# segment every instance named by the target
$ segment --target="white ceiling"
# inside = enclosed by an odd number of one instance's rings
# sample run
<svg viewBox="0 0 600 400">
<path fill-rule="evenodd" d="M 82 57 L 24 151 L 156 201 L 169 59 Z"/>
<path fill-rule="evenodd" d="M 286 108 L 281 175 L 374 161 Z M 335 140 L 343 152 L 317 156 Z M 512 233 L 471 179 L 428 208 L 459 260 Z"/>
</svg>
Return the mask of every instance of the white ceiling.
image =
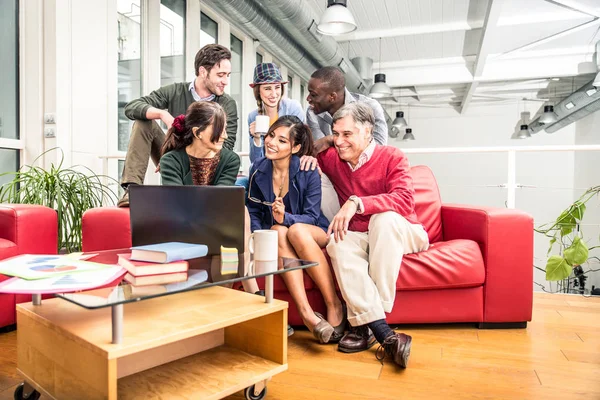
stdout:
<svg viewBox="0 0 600 400">
<path fill-rule="evenodd" d="M 407 103 L 425 106 L 452 106 L 464 113 L 470 104 L 513 101 L 524 98 L 541 101 L 555 101 L 592 79 L 595 68 L 593 58 L 596 42 L 600 40 L 600 0 L 347 0 L 348 7 L 355 17 L 359 29 L 353 33 L 335 38 L 350 57 L 367 56 L 374 60 L 372 74 L 381 72 L 386 74 L 388 83 L 393 89 L 394 97 L 381 101 L 388 104 Z M 327 0 L 305 0 L 318 16 L 323 14 Z"/>
</svg>

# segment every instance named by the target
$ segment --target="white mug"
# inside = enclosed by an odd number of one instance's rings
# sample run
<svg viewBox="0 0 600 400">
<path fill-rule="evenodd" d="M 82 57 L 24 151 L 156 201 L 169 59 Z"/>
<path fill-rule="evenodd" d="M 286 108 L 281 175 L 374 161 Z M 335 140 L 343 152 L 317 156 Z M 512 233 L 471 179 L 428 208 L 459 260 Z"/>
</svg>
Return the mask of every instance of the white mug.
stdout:
<svg viewBox="0 0 600 400">
<path fill-rule="evenodd" d="M 256 261 L 278 261 L 278 232 L 274 230 L 255 230 L 250 236 L 249 242 L 248 246 L 250 253 L 254 255 L 253 259 Z"/>
<path fill-rule="evenodd" d="M 257 115 L 255 121 L 255 132 L 261 134 L 261 135 L 265 135 L 269 129 L 270 124 L 270 120 L 269 116 L 263 115 Z"/>
<path fill-rule="evenodd" d="M 278 267 L 278 260 L 268 261 L 260 261 L 254 260 L 249 262 L 249 270 L 248 274 L 252 276 L 265 274 L 277 271 Z"/>
</svg>

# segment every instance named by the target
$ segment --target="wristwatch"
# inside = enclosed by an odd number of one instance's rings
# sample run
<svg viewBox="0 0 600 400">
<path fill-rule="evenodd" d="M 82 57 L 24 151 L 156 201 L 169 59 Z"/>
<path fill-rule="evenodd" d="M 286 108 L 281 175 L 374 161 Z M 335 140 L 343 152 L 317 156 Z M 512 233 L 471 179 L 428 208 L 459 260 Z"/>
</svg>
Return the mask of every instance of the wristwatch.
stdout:
<svg viewBox="0 0 600 400">
<path fill-rule="evenodd" d="M 359 197 L 355 195 L 351 195 L 348 199 L 348 201 L 351 201 L 356 205 L 358 214 L 362 214 L 364 210 L 363 209 L 363 205 L 362 201 Z"/>
</svg>

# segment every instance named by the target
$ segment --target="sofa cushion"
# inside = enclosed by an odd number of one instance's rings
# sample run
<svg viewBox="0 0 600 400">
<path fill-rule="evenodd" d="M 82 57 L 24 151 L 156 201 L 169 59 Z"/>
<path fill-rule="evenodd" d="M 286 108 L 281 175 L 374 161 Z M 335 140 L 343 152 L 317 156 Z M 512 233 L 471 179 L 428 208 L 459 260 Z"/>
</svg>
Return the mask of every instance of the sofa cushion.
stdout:
<svg viewBox="0 0 600 400">
<path fill-rule="evenodd" d="M 428 234 L 430 244 L 434 243 L 442 240 L 441 198 L 436 180 L 430 168 L 426 166 L 420 165 L 411 168 L 410 172 L 413 180 L 413 185 L 415 192 L 414 201 L 415 199 L 415 211 L 419 221 L 424 227 Z"/>
<path fill-rule="evenodd" d="M 17 245 L 13 242 L 9 240 L 1 238 L 0 239 L 0 260 L 6 259 L 7 258 L 12 257 L 18 254 L 18 249 Z"/>
<path fill-rule="evenodd" d="M 100 207 L 87 210 L 82 217 L 82 251 L 89 252 L 125 248 L 131 247 L 131 242 L 130 213 L 129 208 L 109 207 Z"/>
<path fill-rule="evenodd" d="M 431 245 L 427 251 L 411 254 L 404 256 L 396 286 L 400 290 L 422 290 L 460 288 L 480 286 L 485 282 L 485 267 L 479 246 L 475 241 L 460 239 L 443 242 L 438 242 Z"/>
</svg>

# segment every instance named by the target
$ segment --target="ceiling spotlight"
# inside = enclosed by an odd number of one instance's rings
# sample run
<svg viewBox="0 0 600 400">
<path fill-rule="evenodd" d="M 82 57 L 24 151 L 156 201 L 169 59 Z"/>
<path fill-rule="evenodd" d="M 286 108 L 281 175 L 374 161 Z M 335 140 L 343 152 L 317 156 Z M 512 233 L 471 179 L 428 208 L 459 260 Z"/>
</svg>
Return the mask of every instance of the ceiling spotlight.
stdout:
<svg viewBox="0 0 600 400">
<path fill-rule="evenodd" d="M 571 109 L 575 107 L 575 104 L 572 102 L 570 102 L 566 104 L 565 107 L 567 109 Z"/>
<path fill-rule="evenodd" d="M 412 133 L 412 129 L 410 128 L 406 128 L 405 133 L 402 139 L 404 141 L 415 140 L 415 138 L 413 134 Z"/>
<path fill-rule="evenodd" d="M 557 117 L 555 113 L 552 105 L 547 105 L 545 106 L 544 107 L 544 113 L 540 116 L 539 121 L 541 123 L 545 125 L 547 124 L 551 124 L 557 121 Z"/>
<path fill-rule="evenodd" d="M 594 87 L 591 88 L 586 91 L 586 94 L 591 97 L 593 95 L 597 92 L 597 89 Z M 598 87 L 600 87 L 599 85 Z"/>
<path fill-rule="evenodd" d="M 403 129 L 407 127 L 407 123 L 404 117 L 404 113 L 403 111 L 400 111 L 396 112 L 396 117 L 391 124 L 399 129 Z"/>
<path fill-rule="evenodd" d="M 321 18 L 317 28 L 318 32 L 324 35 L 337 35 L 346 34 L 354 31 L 358 28 L 352 14 L 348 9 L 346 0 L 327 0 L 327 8 Z"/>
</svg>

